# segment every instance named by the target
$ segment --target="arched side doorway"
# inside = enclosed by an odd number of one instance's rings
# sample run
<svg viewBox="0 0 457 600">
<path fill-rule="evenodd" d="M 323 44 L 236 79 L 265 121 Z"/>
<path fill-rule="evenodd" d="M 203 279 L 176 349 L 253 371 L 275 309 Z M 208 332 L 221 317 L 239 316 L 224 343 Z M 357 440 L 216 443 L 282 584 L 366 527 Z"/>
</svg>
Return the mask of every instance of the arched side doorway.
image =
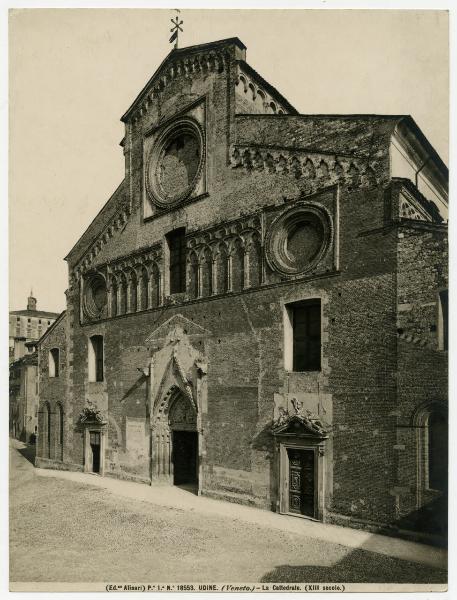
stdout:
<svg viewBox="0 0 457 600">
<path fill-rule="evenodd" d="M 165 396 L 155 416 L 155 424 L 152 431 L 152 450 L 151 455 L 152 479 L 164 480 L 175 485 L 181 485 L 195 487 L 197 491 L 199 487 L 199 437 L 197 425 L 197 413 L 192 402 L 182 391 L 178 386 L 173 386 Z"/>
<path fill-rule="evenodd" d="M 448 466 L 448 422 L 447 407 L 440 402 L 429 402 L 420 406 L 413 415 L 412 422 L 416 432 L 417 454 L 417 507 L 420 508 L 424 503 L 429 502 L 432 498 L 447 492 Z"/>
</svg>

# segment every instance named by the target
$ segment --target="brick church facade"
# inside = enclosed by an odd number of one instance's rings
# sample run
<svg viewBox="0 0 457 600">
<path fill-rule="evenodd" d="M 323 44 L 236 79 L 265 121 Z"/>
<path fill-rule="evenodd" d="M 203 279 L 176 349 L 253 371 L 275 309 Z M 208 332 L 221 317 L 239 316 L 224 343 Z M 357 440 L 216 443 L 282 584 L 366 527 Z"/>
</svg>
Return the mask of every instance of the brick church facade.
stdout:
<svg viewBox="0 0 457 600">
<path fill-rule="evenodd" d="M 358 526 L 422 528 L 418 515 L 426 513 L 428 522 L 438 519 L 436 507 L 447 497 L 447 168 L 410 116 L 350 115 L 300 115 L 281 94 L 246 63 L 246 48 L 237 38 L 171 51 L 123 117 L 125 178 L 68 255 L 67 311 L 40 343 L 40 407 L 37 466 L 81 470 L 152 484 L 191 485 L 201 494 L 298 516 Z"/>
</svg>

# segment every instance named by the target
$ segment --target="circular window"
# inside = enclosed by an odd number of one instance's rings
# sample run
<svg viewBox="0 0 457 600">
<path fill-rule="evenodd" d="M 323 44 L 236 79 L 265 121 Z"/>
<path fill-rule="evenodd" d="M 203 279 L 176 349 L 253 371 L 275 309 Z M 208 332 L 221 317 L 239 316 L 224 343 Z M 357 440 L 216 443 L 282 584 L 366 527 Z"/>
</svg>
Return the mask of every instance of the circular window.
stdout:
<svg viewBox="0 0 457 600">
<path fill-rule="evenodd" d="M 305 205 L 295 206 L 278 217 L 273 223 L 266 237 L 266 256 L 271 268 L 285 275 L 296 275 L 303 274 L 313 269 L 323 256 L 329 244 L 331 232 L 330 218 L 326 211 L 315 205 L 307 204 Z"/>
<path fill-rule="evenodd" d="M 85 307 L 87 315 L 91 318 L 100 318 L 107 304 L 107 289 L 105 280 L 102 275 L 97 274 L 90 278 L 86 283 L 85 296 Z"/>
<path fill-rule="evenodd" d="M 161 207 L 168 207 L 188 197 L 194 189 L 201 171 L 203 159 L 203 136 L 200 128 L 197 123 L 190 119 L 181 119 L 165 129 L 158 137 L 147 162 L 146 179 L 146 185 L 148 193 L 152 200 Z"/>
</svg>

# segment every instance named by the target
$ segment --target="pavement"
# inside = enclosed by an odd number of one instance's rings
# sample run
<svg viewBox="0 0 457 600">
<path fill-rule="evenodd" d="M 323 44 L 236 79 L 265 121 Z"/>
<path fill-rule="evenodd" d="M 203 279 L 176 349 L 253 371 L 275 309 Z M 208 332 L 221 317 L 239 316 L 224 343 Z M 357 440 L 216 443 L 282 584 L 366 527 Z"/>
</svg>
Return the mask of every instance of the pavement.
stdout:
<svg viewBox="0 0 457 600">
<path fill-rule="evenodd" d="M 141 501 L 158 506 L 188 511 L 198 514 L 211 515 L 227 518 L 304 537 L 344 546 L 348 548 L 359 549 L 400 560 L 413 562 L 439 569 L 447 569 L 447 551 L 441 548 L 367 532 L 279 514 L 255 508 L 199 496 L 185 489 L 169 485 L 156 485 L 152 486 L 84 473 L 35 468 L 35 474 L 41 478 L 55 478 L 71 481 L 104 489 L 114 495 Z M 21 442 L 13 441 L 13 445 L 21 448 Z"/>
</svg>

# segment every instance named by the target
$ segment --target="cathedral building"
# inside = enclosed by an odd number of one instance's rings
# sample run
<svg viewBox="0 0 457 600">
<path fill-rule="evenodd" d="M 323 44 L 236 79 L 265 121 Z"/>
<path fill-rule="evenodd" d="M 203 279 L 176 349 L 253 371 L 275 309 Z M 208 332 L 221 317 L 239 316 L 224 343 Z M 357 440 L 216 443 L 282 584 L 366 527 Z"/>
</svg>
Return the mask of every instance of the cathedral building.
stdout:
<svg viewBox="0 0 457 600">
<path fill-rule="evenodd" d="M 302 115 L 246 62 L 246 48 L 238 37 L 171 51 L 123 116 L 125 169 L 123 181 L 66 257 L 69 270 L 66 311 L 39 343 L 40 407 L 37 466 L 78 470 L 150 484 L 194 486 L 196 493 L 299 517 L 363 527 L 409 529 L 440 528 L 439 504 L 445 502 L 447 481 L 447 240 L 448 170 L 410 115 Z"/>
</svg>

